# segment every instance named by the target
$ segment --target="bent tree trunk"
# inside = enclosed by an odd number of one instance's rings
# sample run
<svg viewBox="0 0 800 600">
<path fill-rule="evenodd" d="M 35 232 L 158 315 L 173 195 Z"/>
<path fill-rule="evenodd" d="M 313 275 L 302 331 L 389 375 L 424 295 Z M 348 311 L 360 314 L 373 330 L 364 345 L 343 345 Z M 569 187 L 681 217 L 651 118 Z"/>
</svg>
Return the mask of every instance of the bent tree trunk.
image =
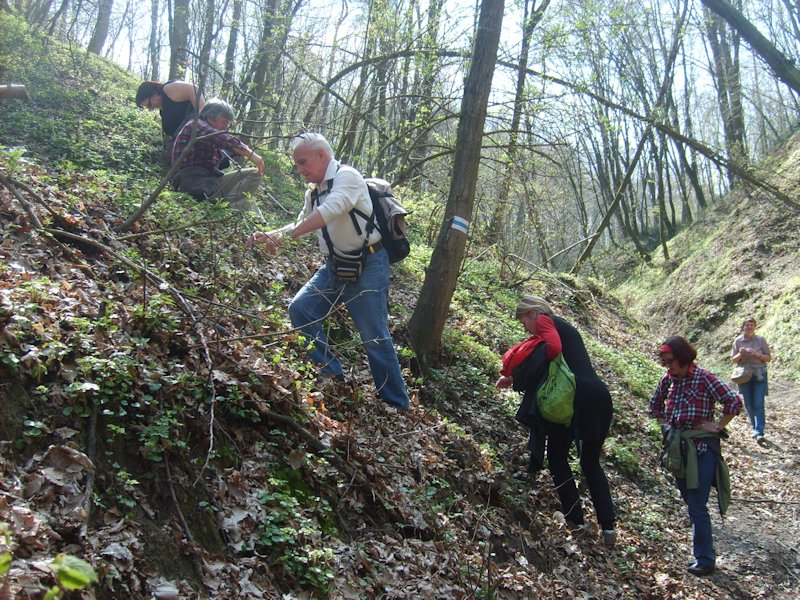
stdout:
<svg viewBox="0 0 800 600">
<path fill-rule="evenodd" d="M 777 49 L 741 12 L 725 0 L 700 0 L 704 5 L 722 18 L 747 41 L 751 48 L 769 65 L 776 77 L 800 95 L 800 69 L 794 66 L 794 62 Z"/>
</svg>

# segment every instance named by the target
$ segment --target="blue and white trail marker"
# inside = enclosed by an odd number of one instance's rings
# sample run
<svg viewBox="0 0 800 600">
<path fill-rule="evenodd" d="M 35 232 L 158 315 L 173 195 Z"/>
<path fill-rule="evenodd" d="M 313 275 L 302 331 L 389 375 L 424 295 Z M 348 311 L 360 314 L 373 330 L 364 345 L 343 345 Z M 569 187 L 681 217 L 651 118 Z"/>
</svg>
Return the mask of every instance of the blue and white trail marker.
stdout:
<svg viewBox="0 0 800 600">
<path fill-rule="evenodd" d="M 467 234 L 468 229 L 469 225 L 469 221 L 463 218 L 458 216 L 454 216 L 452 220 L 451 228 L 452 228 L 465 234 Z"/>
</svg>

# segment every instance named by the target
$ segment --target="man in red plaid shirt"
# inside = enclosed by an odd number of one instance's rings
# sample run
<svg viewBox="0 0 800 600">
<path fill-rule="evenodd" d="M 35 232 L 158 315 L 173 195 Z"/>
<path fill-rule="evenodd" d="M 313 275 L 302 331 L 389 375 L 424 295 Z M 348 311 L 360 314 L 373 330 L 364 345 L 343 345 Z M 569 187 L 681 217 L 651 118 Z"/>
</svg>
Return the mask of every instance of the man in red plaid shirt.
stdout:
<svg viewBox="0 0 800 600">
<path fill-rule="evenodd" d="M 173 182 L 177 190 L 191 195 L 200 200 L 215 198 L 225 199 L 235 209 L 254 212 L 263 220 L 261 213 L 254 199 L 263 177 L 265 165 L 263 159 L 243 142 L 227 132 L 233 120 L 233 111 L 229 104 L 219 99 L 211 99 L 202 107 L 197 124 L 196 139 L 181 161 L 181 167 L 175 176 Z M 173 148 L 173 163 L 177 161 L 190 143 L 195 123 L 189 120 L 177 135 Z M 224 156 L 223 151 L 254 162 L 255 168 L 239 168 L 225 172 L 218 170 Z"/>
</svg>

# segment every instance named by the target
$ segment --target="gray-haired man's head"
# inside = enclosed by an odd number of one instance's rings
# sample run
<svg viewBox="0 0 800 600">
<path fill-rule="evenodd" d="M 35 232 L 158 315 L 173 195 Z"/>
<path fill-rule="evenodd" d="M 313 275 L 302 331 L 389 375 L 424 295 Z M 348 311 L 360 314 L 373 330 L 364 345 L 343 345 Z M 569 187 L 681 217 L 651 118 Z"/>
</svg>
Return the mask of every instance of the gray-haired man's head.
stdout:
<svg viewBox="0 0 800 600">
<path fill-rule="evenodd" d="M 228 129 L 234 118 L 234 113 L 232 107 L 226 102 L 217 98 L 213 98 L 208 100 L 201 110 L 199 116 L 213 127 L 217 129 Z M 224 126 L 219 126 L 224 122 L 228 123 Z"/>
</svg>

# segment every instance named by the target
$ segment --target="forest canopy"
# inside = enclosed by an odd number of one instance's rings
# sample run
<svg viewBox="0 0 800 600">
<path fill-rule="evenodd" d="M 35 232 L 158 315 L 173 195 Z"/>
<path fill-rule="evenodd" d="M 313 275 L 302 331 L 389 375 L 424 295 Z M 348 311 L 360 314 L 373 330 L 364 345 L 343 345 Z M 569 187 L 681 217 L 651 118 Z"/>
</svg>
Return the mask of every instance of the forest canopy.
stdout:
<svg viewBox="0 0 800 600">
<path fill-rule="evenodd" d="M 521 0 L 504 5 L 502 32 L 483 137 L 473 225 L 474 234 L 495 244 L 501 259 L 570 269 L 589 245 L 599 248 L 630 244 L 644 258 L 699 211 L 742 181 L 750 185 L 760 180 L 749 166 L 787 137 L 797 123 L 797 95 L 768 60 L 742 34 L 742 23 L 757 31 L 787 66 L 799 57 L 800 9 L 792 3 L 767 1 L 583 2 Z M 273 148 L 286 148 L 286 138 L 303 129 L 322 131 L 335 142 L 336 155 L 366 171 L 379 174 L 445 202 L 461 102 L 481 5 L 468 3 L 418 0 L 313 3 L 301 0 L 275 0 L 268 2 L 167 0 L 76 3 L 45 0 L 7 0 L 2 9 L 21 15 L 37 29 L 111 59 L 147 80 L 185 79 L 198 84 L 207 96 L 220 95 L 236 107 L 238 129 L 254 143 Z M 714 10 L 734 13 L 728 20 Z"/>
</svg>

